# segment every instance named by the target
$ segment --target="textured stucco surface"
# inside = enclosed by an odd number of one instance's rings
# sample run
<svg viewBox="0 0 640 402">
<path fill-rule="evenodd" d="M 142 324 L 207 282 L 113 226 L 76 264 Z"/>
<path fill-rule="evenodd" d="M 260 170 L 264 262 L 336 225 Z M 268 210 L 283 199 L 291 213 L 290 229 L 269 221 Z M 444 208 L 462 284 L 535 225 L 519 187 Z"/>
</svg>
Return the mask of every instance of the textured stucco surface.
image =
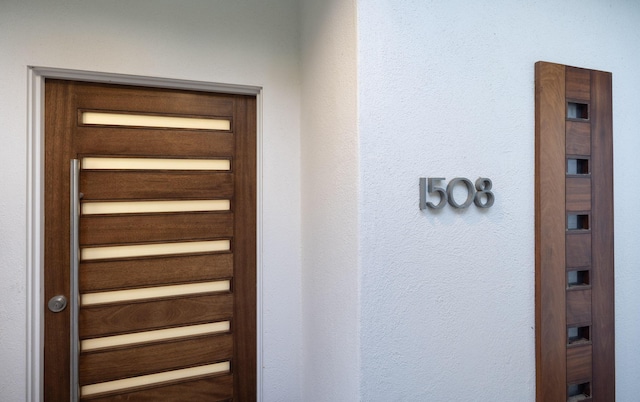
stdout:
<svg viewBox="0 0 640 402">
<path fill-rule="evenodd" d="M 356 22 L 354 1 L 334 0 L 324 1 L 304 0 L 301 7 L 302 91 L 302 206 L 303 244 L 302 276 L 304 340 L 303 355 L 305 371 L 303 401 L 355 401 L 359 399 L 359 381 L 358 288 L 359 284 L 357 214 L 358 187 L 356 75 Z"/>
<path fill-rule="evenodd" d="M 640 336 L 639 297 L 632 289 L 640 284 L 636 276 L 640 217 L 631 208 L 639 190 L 633 186 L 629 170 L 640 145 L 637 134 L 640 81 L 636 70 L 640 62 L 639 36 L 640 4 L 630 1 L 547 1 L 527 2 L 409 1 L 395 2 L 377 0 L 358 2 L 360 183 L 361 311 L 362 401 L 412 400 L 431 401 L 534 401 L 535 395 L 534 268 L 534 62 L 542 60 L 613 72 L 615 157 L 617 374 L 618 401 L 635 400 L 634 389 L 640 377 L 636 339 Z M 491 177 L 497 199 L 493 208 L 458 211 L 448 207 L 438 213 L 418 211 L 418 177 Z"/>
</svg>

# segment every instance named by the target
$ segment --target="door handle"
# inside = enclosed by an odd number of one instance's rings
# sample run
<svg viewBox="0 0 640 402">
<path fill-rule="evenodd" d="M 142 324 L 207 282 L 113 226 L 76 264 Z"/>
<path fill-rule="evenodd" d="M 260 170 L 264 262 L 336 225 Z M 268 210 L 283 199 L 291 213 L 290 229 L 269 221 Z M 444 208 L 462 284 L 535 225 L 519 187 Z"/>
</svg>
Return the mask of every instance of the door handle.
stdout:
<svg viewBox="0 0 640 402">
<path fill-rule="evenodd" d="M 58 295 L 53 297 L 48 301 L 48 306 L 49 310 L 55 313 L 58 313 L 63 311 L 66 307 L 68 303 L 66 297 L 62 295 Z"/>
<path fill-rule="evenodd" d="M 78 277 L 79 265 L 79 235 L 80 201 L 81 196 L 79 189 L 80 161 L 77 159 L 72 159 L 70 169 L 70 339 L 70 401 L 74 402 L 79 400 L 79 331 L 78 327 L 79 307 L 79 281 Z"/>
</svg>

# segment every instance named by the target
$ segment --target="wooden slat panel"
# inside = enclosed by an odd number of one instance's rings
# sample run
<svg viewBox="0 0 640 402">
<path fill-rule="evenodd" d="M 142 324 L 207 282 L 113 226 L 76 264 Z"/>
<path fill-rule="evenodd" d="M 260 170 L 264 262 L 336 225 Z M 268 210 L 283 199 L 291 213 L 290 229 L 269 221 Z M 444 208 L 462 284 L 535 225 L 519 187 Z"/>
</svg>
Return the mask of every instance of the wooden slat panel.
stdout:
<svg viewBox="0 0 640 402">
<path fill-rule="evenodd" d="M 567 325 L 570 326 L 580 324 L 590 324 L 592 319 L 591 312 L 591 290 L 587 289 L 583 290 L 571 290 L 567 291 Z"/>
<path fill-rule="evenodd" d="M 590 70 L 566 66 L 566 97 L 569 99 L 589 101 L 590 99 L 591 88 L 590 77 Z"/>
<path fill-rule="evenodd" d="M 124 171 L 120 172 L 104 171 L 83 171 L 80 176 L 80 186 L 84 195 L 84 200 L 146 199 L 155 199 L 179 197 L 185 199 L 231 198 L 233 193 L 233 176 L 229 173 L 184 173 L 174 172 L 168 173 L 152 171 L 141 172 L 137 171 Z"/>
<path fill-rule="evenodd" d="M 80 371 L 81 385 L 110 381 L 130 377 L 212 363 L 225 360 L 231 360 L 232 354 L 232 338 L 231 334 L 225 334 L 182 340 L 178 340 L 98 352 L 84 353 L 80 354 Z"/>
<path fill-rule="evenodd" d="M 566 208 L 567 212 L 578 211 L 589 211 L 591 208 L 591 179 L 588 177 L 566 177 Z"/>
<path fill-rule="evenodd" d="M 614 299 L 615 295 L 614 282 L 614 228 L 613 177 L 612 85 L 610 73 L 593 71 L 592 76 L 592 125 L 593 155 L 592 159 L 593 201 L 594 215 L 592 219 L 593 241 L 592 296 L 594 350 L 593 355 L 594 368 L 593 389 L 594 400 L 603 401 L 615 401 L 615 322 Z"/>
<path fill-rule="evenodd" d="M 230 252 L 225 254 L 198 255 L 111 261 L 84 262 L 80 264 L 80 289 L 81 293 L 122 288 L 204 281 L 231 277 L 233 273 L 233 256 Z"/>
<path fill-rule="evenodd" d="M 587 156 L 591 154 L 591 124 L 588 122 L 566 121 L 566 154 L 571 155 L 583 155 Z"/>
<path fill-rule="evenodd" d="M 75 140 L 77 144 L 79 154 L 100 155 L 157 155 L 162 156 L 168 154 L 172 156 L 211 157 L 229 156 L 233 153 L 234 141 L 234 134 L 217 132 L 157 130 L 127 128 L 77 127 Z"/>
<path fill-rule="evenodd" d="M 535 204 L 536 208 L 536 361 L 536 392 L 538 401 L 566 401 L 566 342 L 565 299 L 565 193 L 565 115 L 565 82 L 564 65 L 539 62 L 535 64 L 536 150 L 535 158 L 536 188 Z"/>
<path fill-rule="evenodd" d="M 569 347 L 567 350 L 567 382 L 570 384 L 577 384 L 591 381 L 592 375 L 592 345 L 582 345 L 577 347 Z M 600 400 L 605 401 L 606 399 L 597 398 Z"/>
<path fill-rule="evenodd" d="M 591 233 L 586 231 L 583 233 L 576 231 L 577 233 L 568 232 L 566 238 L 566 264 L 567 268 L 572 268 L 587 267 L 591 265 L 591 256 L 592 252 L 591 245 L 592 245 L 591 238 Z"/>
<path fill-rule="evenodd" d="M 93 402 L 131 401 L 142 402 L 155 402 L 159 401 L 168 402 L 203 401 L 211 402 L 230 401 L 233 395 L 233 374 L 217 376 L 202 378 L 195 380 L 136 390 L 125 394 L 112 394 L 108 396 L 92 398 L 83 398 L 83 400 L 89 400 Z"/>
<path fill-rule="evenodd" d="M 227 320 L 231 319 L 233 311 L 233 294 L 221 294 L 219 295 L 193 296 L 189 298 L 178 298 L 163 300 L 149 301 L 118 305 L 81 308 L 79 316 L 80 330 L 80 338 L 86 338 L 119 334 L 137 331 L 162 328 L 174 326 Z"/>
<path fill-rule="evenodd" d="M 233 236 L 233 213 L 225 213 L 215 212 L 213 213 L 179 213 L 144 215 L 89 216 L 82 217 L 80 224 L 80 245 L 94 245 L 153 242 L 158 241 L 191 240 Z"/>
<path fill-rule="evenodd" d="M 47 79 L 45 86 L 45 119 L 44 192 L 45 224 L 44 247 L 44 302 L 58 294 L 69 295 L 69 241 L 70 226 L 69 219 L 69 160 L 75 156 L 71 151 L 73 122 L 74 108 L 72 91 L 62 82 Z M 69 309 L 62 313 L 53 313 L 43 305 L 42 310 L 44 318 L 44 382 L 43 392 L 52 401 L 68 401 L 70 397 L 69 377 L 70 357 L 69 343 L 70 333 Z"/>
<path fill-rule="evenodd" d="M 74 83 L 77 91 L 78 103 L 85 109 L 94 109 L 108 111 L 121 111 L 124 105 L 129 105 L 128 112 L 147 112 L 157 114 L 167 114 L 193 116 L 230 117 L 233 111 L 233 101 L 229 96 L 191 91 L 146 88 L 144 92 L 135 87 L 89 83 Z"/>
<path fill-rule="evenodd" d="M 256 374 L 257 370 L 256 361 L 257 350 L 256 305 L 256 248 L 256 190 L 255 186 L 257 165 L 256 150 L 256 101 L 254 97 L 238 97 L 236 113 L 238 126 L 237 130 L 246 134 L 237 138 L 236 147 L 235 217 L 235 228 L 234 249 L 246 251 L 241 253 L 235 252 L 234 291 L 236 296 L 234 310 L 233 333 L 236 334 L 234 346 L 234 372 L 238 380 L 234 385 L 234 399 L 238 401 L 253 401 L 257 399 L 256 386 L 257 381 Z"/>
</svg>

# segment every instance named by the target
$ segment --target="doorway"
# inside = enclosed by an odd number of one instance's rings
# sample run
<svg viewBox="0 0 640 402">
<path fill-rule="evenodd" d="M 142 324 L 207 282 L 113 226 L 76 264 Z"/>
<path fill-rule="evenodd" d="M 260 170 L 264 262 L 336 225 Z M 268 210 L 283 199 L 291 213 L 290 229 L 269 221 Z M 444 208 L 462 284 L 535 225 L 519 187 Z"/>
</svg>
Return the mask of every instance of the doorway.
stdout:
<svg viewBox="0 0 640 402">
<path fill-rule="evenodd" d="M 45 82 L 44 211 L 44 303 L 52 301 L 44 311 L 44 400 L 67 400 L 75 394 L 81 400 L 157 400 L 256 400 L 256 97 L 252 96 L 69 81 L 52 79 Z"/>
</svg>

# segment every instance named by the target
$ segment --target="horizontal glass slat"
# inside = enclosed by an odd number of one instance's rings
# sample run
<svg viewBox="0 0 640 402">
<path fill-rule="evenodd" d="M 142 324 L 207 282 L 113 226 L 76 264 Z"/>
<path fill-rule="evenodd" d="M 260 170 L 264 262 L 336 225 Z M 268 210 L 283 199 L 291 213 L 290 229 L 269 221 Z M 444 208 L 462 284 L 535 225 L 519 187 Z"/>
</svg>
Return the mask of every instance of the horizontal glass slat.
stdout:
<svg viewBox="0 0 640 402">
<path fill-rule="evenodd" d="M 86 351 L 133 344 L 171 339 L 200 335 L 226 332 L 230 330 L 230 321 L 222 321 L 213 323 L 185 326 L 181 327 L 141 332 L 82 340 L 81 343 L 81 350 Z"/>
<path fill-rule="evenodd" d="M 85 170 L 91 169 L 92 170 L 196 170 L 219 171 L 229 171 L 231 164 L 230 159 L 182 159 L 148 158 L 121 158 L 99 157 L 86 157 L 82 159 L 81 168 Z"/>
<path fill-rule="evenodd" d="M 228 211 L 230 208 L 230 200 L 188 200 L 186 201 L 140 201 L 118 202 L 88 202 L 82 203 L 81 210 L 82 215 L 105 214 L 147 213 L 182 212 Z"/>
<path fill-rule="evenodd" d="M 122 258 L 148 256 L 194 253 L 222 251 L 228 251 L 230 248 L 230 240 L 215 240 L 213 241 L 187 242 L 175 243 L 162 243 L 139 245 L 95 247 L 81 249 L 81 260 L 89 260 L 115 258 Z"/>
<path fill-rule="evenodd" d="M 167 381 L 178 380 L 199 376 L 225 372 L 230 371 L 230 362 L 226 361 L 218 363 L 195 367 L 164 372 L 127 378 L 123 379 L 93 384 L 87 385 L 81 387 L 81 396 L 85 397 L 96 394 L 114 391 L 123 390 L 130 388 L 154 384 Z"/>
<path fill-rule="evenodd" d="M 85 306 L 108 303 L 148 299 L 154 298 L 178 296 L 202 293 L 226 291 L 230 290 L 230 280 L 224 280 L 222 281 L 215 281 L 177 285 L 163 286 L 112 291 L 89 293 L 81 295 L 81 305 Z"/>
<path fill-rule="evenodd" d="M 103 125 L 116 126 L 139 127 L 167 128 L 190 129 L 224 130 L 226 131 L 230 130 L 230 119 L 201 118 L 149 115 L 100 112 L 83 112 L 81 120 L 84 125 Z"/>
</svg>

